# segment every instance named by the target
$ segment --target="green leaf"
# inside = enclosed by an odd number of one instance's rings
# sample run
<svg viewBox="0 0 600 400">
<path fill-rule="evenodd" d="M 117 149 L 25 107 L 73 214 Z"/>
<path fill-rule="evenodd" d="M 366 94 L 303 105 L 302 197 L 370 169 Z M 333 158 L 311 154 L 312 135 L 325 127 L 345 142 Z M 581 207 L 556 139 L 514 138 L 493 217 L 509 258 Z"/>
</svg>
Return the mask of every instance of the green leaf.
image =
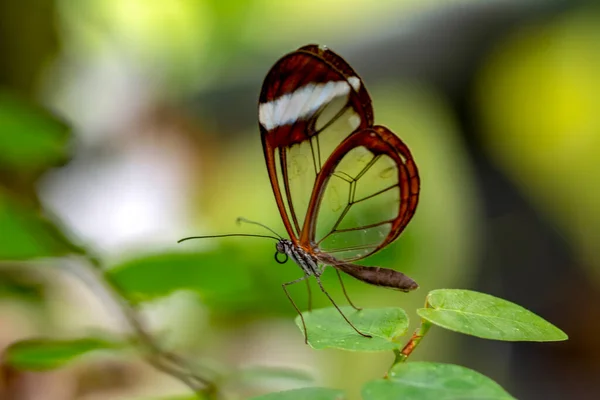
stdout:
<svg viewBox="0 0 600 400">
<path fill-rule="evenodd" d="M 30 269 L 23 269 L 16 265 L 11 268 L 0 268 L 0 302 L 8 298 L 12 301 L 25 301 L 31 304 L 41 304 L 46 296 L 46 287 L 43 279 L 37 272 Z"/>
<path fill-rule="evenodd" d="M 106 273 L 107 278 L 112 281 L 129 300 L 136 302 L 148 301 L 168 295 L 178 290 L 190 290 L 198 293 L 207 304 L 215 306 L 230 303 L 238 303 L 242 299 L 252 298 L 253 292 L 253 278 L 243 261 L 239 252 L 232 251 L 228 246 L 213 251 L 204 253 L 169 253 L 149 256 L 132 260 L 113 268 L 109 269 Z M 223 265 L 226 260 L 227 264 Z"/>
<path fill-rule="evenodd" d="M 36 171 L 65 161 L 67 157 L 66 147 L 69 137 L 69 128 L 45 111 L 12 96 L 5 92 L 0 91 L 0 168 L 7 168 L 20 171 Z"/>
<path fill-rule="evenodd" d="M 460 366 L 448 364 L 421 362 L 409 362 L 395 365 L 391 370 L 388 378 L 372 381 L 365 384 L 362 391 L 363 400 L 453 400 L 457 399 L 466 400 L 470 399 L 477 400 L 510 400 L 514 398 L 495 382 L 480 373 Z"/>
<path fill-rule="evenodd" d="M 17 342 L 13 344 L 6 349 L 3 357 L 5 363 L 15 368 L 25 370 L 49 370 L 59 368 L 79 357 L 87 353 L 97 350 L 116 349 L 123 345 L 97 338 L 80 338 L 82 339 L 68 340 L 33 339 Z"/>
<path fill-rule="evenodd" d="M 252 398 L 251 400 L 308 400 L 306 399 L 315 400 L 341 400 L 345 399 L 344 393 L 340 390 L 328 388 L 316 388 L 304 388 L 285 391 L 272 393 Z"/>
<path fill-rule="evenodd" d="M 505 300 L 489 295 L 467 290 L 449 289 L 433 290 L 428 295 L 427 300 L 430 307 L 417 310 L 419 316 L 432 323 L 450 330 L 487 339 L 510 341 L 535 341 L 539 342 L 567 340 L 568 336 L 561 330 L 540 317 L 520 306 Z"/>
<path fill-rule="evenodd" d="M 4 191 L 0 190 L 0 237 L 0 260 L 22 260 L 45 257 L 54 257 L 82 251 L 69 241 L 57 226 L 45 217 L 38 211 L 18 202 Z"/>
<path fill-rule="evenodd" d="M 382 351 L 396 349 L 402 346 L 397 341 L 407 330 L 409 321 L 405 311 L 400 308 L 364 309 L 359 312 L 348 306 L 340 307 L 342 311 L 358 330 L 372 336 L 372 338 L 362 337 L 345 321 L 335 308 L 325 308 L 303 313 L 308 333 L 308 341 L 311 347 L 316 349 L 333 348 L 354 351 Z M 299 315 L 296 319 L 296 323 L 302 331 L 302 322 Z"/>
</svg>

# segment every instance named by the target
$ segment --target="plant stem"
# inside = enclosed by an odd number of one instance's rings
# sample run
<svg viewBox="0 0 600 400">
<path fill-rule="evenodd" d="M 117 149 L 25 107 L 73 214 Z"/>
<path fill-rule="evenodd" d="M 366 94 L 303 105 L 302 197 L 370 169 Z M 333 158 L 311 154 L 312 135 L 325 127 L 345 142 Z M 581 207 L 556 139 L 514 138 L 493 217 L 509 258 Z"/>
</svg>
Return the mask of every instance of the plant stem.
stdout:
<svg viewBox="0 0 600 400">
<path fill-rule="evenodd" d="M 419 327 L 414 331 L 409 340 L 404 347 L 400 350 L 396 349 L 394 350 L 395 358 L 393 363 L 390 368 L 397 364 L 405 362 L 415 349 L 420 343 L 423 338 L 428 332 L 432 325 L 431 323 L 423 319 L 422 318 Z M 426 298 L 425 308 L 429 308 L 429 304 Z"/>
<path fill-rule="evenodd" d="M 424 336 L 426 335 L 432 325 L 428 321 L 422 320 L 420 326 L 414 331 L 409 340 L 401 351 L 396 350 L 396 357 L 394 363 L 394 365 L 398 363 L 405 362 L 419 344 Z"/>
<path fill-rule="evenodd" d="M 126 300 L 121 291 L 114 283 L 106 279 L 96 258 L 84 257 L 86 263 L 72 262 L 67 261 L 63 264 L 72 273 L 89 286 L 92 291 L 102 298 L 109 301 L 120 314 L 130 327 L 134 336 L 133 342 L 144 350 L 146 361 L 156 369 L 177 379 L 186 385 L 200 398 L 206 398 L 213 399 L 217 398 L 217 389 L 211 381 L 194 373 L 192 369 L 183 358 L 164 351 L 145 328 L 135 307 Z"/>
</svg>

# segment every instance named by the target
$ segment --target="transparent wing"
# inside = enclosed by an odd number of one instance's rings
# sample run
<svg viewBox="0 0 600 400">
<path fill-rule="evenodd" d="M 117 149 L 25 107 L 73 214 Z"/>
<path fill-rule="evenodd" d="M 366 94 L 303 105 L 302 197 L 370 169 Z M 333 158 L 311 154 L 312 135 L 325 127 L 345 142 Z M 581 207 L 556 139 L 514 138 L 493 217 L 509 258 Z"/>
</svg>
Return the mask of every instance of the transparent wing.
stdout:
<svg viewBox="0 0 600 400">
<path fill-rule="evenodd" d="M 267 166 L 274 193 L 283 221 L 292 240 L 298 241 L 306 221 L 305 217 L 309 212 L 309 203 L 318 177 L 326 161 L 339 144 L 354 131 L 372 125 L 372 111 L 370 99 L 360 79 L 346 62 L 330 50 L 310 44 L 290 54 L 278 61 L 268 74 L 263 85 L 259 103 L 259 120 Z"/>
<path fill-rule="evenodd" d="M 397 238 L 414 214 L 418 200 L 419 188 L 419 179 L 416 166 L 408 149 L 401 140 L 385 127 L 376 126 L 357 131 L 348 137 L 334 150 L 317 177 L 314 189 L 309 203 L 308 212 L 300 240 L 301 245 L 312 248 L 317 252 L 328 254 L 342 261 L 354 261 L 368 256 L 379 250 Z"/>
</svg>

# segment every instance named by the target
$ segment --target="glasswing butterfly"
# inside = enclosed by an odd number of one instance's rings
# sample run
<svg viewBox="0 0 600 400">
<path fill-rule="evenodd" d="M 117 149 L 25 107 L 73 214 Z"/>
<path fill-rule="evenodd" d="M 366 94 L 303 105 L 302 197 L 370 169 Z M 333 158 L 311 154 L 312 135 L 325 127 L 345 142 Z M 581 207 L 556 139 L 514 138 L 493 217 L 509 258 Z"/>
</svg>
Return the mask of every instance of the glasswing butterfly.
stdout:
<svg viewBox="0 0 600 400">
<path fill-rule="evenodd" d="M 303 316 L 285 287 L 314 276 L 319 286 L 346 321 L 360 336 L 371 337 L 355 328 L 324 288 L 320 278 L 326 266 L 334 267 L 350 305 L 358 310 L 348 298 L 339 271 L 367 283 L 408 292 L 417 288 L 417 283 L 406 275 L 391 269 L 352 264 L 380 250 L 397 238 L 414 215 L 418 202 L 420 183 L 418 172 L 408 147 L 388 128 L 374 124 L 371 100 L 361 79 L 345 60 L 324 46 L 307 45 L 280 58 L 266 75 L 259 98 L 258 118 L 266 164 L 275 199 L 289 238 L 285 239 L 269 228 L 259 223 L 242 219 L 238 220 L 262 226 L 277 236 L 236 234 L 191 237 L 196 238 L 236 236 L 268 237 L 277 240 L 275 258 L 277 262 L 284 263 L 290 258 L 303 270 L 303 276 L 281 286 L 302 320 L 306 343 L 308 339 Z"/>
</svg>

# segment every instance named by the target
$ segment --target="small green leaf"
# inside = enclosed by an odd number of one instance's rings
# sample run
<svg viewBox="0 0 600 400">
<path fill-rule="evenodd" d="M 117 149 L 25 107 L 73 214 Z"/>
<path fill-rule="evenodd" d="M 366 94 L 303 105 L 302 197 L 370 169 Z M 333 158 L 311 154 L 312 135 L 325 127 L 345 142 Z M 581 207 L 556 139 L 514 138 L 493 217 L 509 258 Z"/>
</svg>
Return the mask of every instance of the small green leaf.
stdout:
<svg viewBox="0 0 600 400">
<path fill-rule="evenodd" d="M 231 251 L 227 246 L 213 251 L 204 253 L 169 253 L 149 256 L 132 260 L 113 268 L 109 269 L 106 273 L 107 278 L 111 280 L 130 301 L 137 302 L 147 301 L 166 296 L 178 290 L 190 290 L 199 294 L 208 305 L 220 305 L 230 303 L 240 303 L 240 299 L 251 299 L 253 291 L 253 278 L 240 256 L 238 252 Z M 227 265 L 222 264 L 227 261 Z"/>
<path fill-rule="evenodd" d="M 398 337 L 403 335 L 408 327 L 408 318 L 404 310 L 399 308 L 364 309 L 358 312 L 350 307 L 340 307 L 342 311 L 358 330 L 366 334 L 370 334 L 372 338 L 363 337 L 356 332 L 343 318 L 335 308 L 325 308 L 303 313 L 308 333 L 308 341 L 311 347 L 316 349 L 333 348 L 354 351 L 384 351 L 400 348 L 401 344 L 397 342 Z M 296 323 L 302 331 L 302 322 L 299 315 L 296 319 Z"/>
<path fill-rule="evenodd" d="M 80 338 L 82 339 L 68 340 L 33 339 L 17 342 L 8 347 L 5 351 L 3 356 L 5 363 L 15 368 L 25 370 L 49 370 L 59 368 L 72 361 L 78 357 L 90 352 L 97 350 L 115 349 L 123 346 L 122 345 L 102 339 L 94 338 Z"/>
<path fill-rule="evenodd" d="M 422 308 L 417 311 L 419 316 L 432 323 L 447 329 L 487 339 L 510 341 L 535 341 L 539 342 L 567 340 L 568 336 L 561 330 L 540 317 L 520 306 L 505 300 L 489 295 L 468 290 L 448 289 L 430 291 L 427 298 L 430 308 Z"/>
<path fill-rule="evenodd" d="M 20 203 L 6 192 L 0 189 L 0 245 L 0 259 L 7 260 L 23 260 L 36 258 L 60 256 L 75 252 L 82 252 L 75 245 L 70 242 L 56 225 L 46 218 L 38 211 Z"/>
<path fill-rule="evenodd" d="M 8 298 L 12 301 L 18 300 L 40 305 L 45 300 L 47 293 L 43 278 L 37 272 L 30 269 L 22 269 L 15 265 L 13 268 L 0 268 L 0 302 Z"/>
<path fill-rule="evenodd" d="M 6 92 L 0 91 L 0 168 L 8 168 L 21 171 L 25 170 L 30 171 L 40 170 L 54 164 L 65 161 L 67 156 L 66 146 L 69 138 L 69 128 L 45 111 L 12 96 Z"/>
<path fill-rule="evenodd" d="M 272 393 L 252 398 L 251 400 L 308 400 L 306 399 L 315 400 L 344 400 L 345 396 L 343 392 L 337 389 L 325 388 L 318 388 L 304 388 Z"/>
<path fill-rule="evenodd" d="M 362 391 L 363 400 L 453 400 L 457 399 L 466 400 L 472 399 L 477 400 L 510 400 L 514 398 L 495 382 L 480 373 L 460 366 L 448 364 L 421 362 L 409 362 L 395 365 L 390 372 L 389 378 L 372 381 L 365 384 Z"/>
</svg>

